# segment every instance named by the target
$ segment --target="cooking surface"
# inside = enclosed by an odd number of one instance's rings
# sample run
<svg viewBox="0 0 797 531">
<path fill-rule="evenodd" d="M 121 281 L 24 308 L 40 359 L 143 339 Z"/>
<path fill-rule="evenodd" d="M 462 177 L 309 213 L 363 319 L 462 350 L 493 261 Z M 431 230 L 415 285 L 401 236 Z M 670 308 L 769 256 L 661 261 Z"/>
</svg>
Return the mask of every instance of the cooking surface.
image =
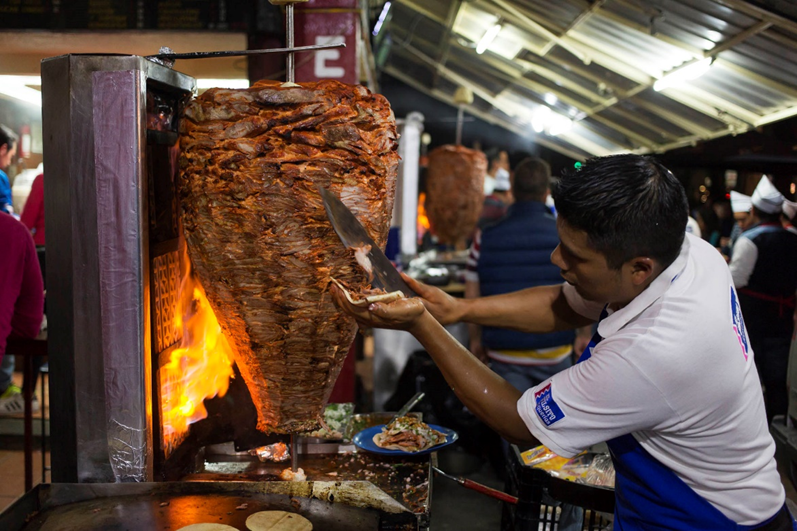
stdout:
<svg viewBox="0 0 797 531">
<path fill-rule="evenodd" d="M 428 513 L 429 501 L 429 472 L 430 460 L 429 456 L 408 456 L 393 457 L 370 454 L 365 452 L 350 453 L 304 454 L 300 456 L 299 465 L 305 472 L 308 481 L 369 481 L 404 506 L 416 513 Z M 290 463 L 261 463 L 257 461 L 244 460 L 225 462 L 206 462 L 204 472 L 183 478 L 190 481 L 279 481 L 278 476 L 281 471 L 290 467 Z"/>
<path fill-rule="evenodd" d="M 19 529 L 26 531 L 81 531 L 90 529 L 94 531 L 175 531 L 187 525 L 198 523 L 222 523 L 246 531 L 245 518 L 256 512 L 264 510 L 282 510 L 300 514 L 309 519 L 317 530 L 344 531 L 366 529 L 417 529 L 417 520 L 409 512 L 397 513 L 367 507 L 357 507 L 343 503 L 329 503 L 335 495 L 340 500 L 355 498 L 366 504 L 377 503 L 378 491 L 366 483 L 340 488 L 332 483 L 312 488 L 312 496 L 298 485 L 293 494 L 265 492 L 269 489 L 253 483 L 165 483 L 153 484 L 80 485 L 41 485 L 30 494 L 37 494 L 43 505 L 28 518 L 28 523 Z M 317 498 L 322 491 L 327 499 Z"/>
</svg>

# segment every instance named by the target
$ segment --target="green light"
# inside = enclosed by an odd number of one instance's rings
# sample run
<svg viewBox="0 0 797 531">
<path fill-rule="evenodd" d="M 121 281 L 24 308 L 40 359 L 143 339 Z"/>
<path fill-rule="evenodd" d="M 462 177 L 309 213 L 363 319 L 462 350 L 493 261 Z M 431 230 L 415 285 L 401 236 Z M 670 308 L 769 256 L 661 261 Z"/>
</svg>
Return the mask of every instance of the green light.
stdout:
<svg viewBox="0 0 797 531">
<path fill-rule="evenodd" d="M 575 169 L 580 170 L 582 166 L 582 163 L 580 162 L 575 162 L 574 167 Z"/>
</svg>

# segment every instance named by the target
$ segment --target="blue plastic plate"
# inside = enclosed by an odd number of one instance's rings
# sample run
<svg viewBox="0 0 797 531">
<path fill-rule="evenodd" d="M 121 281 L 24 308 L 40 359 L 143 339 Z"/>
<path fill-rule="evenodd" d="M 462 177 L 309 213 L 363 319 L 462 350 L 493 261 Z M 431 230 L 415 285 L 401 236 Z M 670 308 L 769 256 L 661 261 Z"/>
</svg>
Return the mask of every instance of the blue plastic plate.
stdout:
<svg viewBox="0 0 797 531">
<path fill-rule="evenodd" d="M 416 452 L 406 452 L 401 450 L 385 449 L 379 447 L 373 442 L 373 438 L 376 434 L 380 433 L 385 425 L 383 424 L 368 428 L 356 434 L 353 439 L 353 443 L 359 448 L 371 452 L 386 455 L 399 455 L 403 456 L 412 455 L 421 455 L 435 451 L 445 447 L 453 443 L 458 440 L 458 433 L 453 430 L 432 424 L 428 424 L 432 428 L 446 435 L 445 441 L 429 448 Z"/>
</svg>

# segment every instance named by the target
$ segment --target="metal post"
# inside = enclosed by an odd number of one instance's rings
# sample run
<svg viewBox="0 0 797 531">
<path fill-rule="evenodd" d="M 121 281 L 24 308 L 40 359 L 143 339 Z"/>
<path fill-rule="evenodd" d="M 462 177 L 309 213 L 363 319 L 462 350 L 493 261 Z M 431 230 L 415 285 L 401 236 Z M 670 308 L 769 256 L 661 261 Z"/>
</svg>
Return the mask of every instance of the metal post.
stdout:
<svg viewBox="0 0 797 531">
<path fill-rule="evenodd" d="M 459 105 L 458 110 L 457 122 L 456 131 L 456 145 L 461 145 L 462 141 L 462 133 L 464 118 L 464 105 Z"/>
<path fill-rule="evenodd" d="M 297 472 L 298 468 L 298 458 L 297 445 L 296 434 L 292 433 L 290 435 L 290 446 L 291 468 L 292 472 Z"/>
<path fill-rule="evenodd" d="M 286 11 L 286 47 L 290 49 L 294 47 L 294 5 L 290 3 L 285 5 Z M 286 65 L 286 81 L 292 84 L 295 80 L 295 75 L 294 52 L 290 50 L 287 54 Z"/>
</svg>

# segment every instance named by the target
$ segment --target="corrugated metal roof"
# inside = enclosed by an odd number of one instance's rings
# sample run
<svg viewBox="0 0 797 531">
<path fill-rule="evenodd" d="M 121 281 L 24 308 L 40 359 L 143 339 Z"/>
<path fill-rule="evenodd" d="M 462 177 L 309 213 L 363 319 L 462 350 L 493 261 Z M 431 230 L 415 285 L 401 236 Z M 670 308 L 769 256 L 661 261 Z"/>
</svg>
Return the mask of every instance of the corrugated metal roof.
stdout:
<svg viewBox="0 0 797 531">
<path fill-rule="evenodd" d="M 776 13 L 749 2 L 741 0 L 578 0 L 439 0 L 396 0 L 387 30 L 392 36 L 391 58 L 386 62 L 385 71 L 440 99 L 451 103 L 456 86 L 470 87 L 476 97 L 470 111 L 569 156 L 578 157 L 627 151 L 658 152 L 729 134 L 735 134 L 797 114 L 797 9 Z M 711 66 L 702 76 L 657 92 L 652 86 L 666 74 L 683 69 L 705 58 L 712 58 Z M 477 54 L 475 48 L 486 32 L 498 23 L 501 31 L 483 54 Z M 539 128 L 541 115 L 553 122 Z"/>
</svg>

